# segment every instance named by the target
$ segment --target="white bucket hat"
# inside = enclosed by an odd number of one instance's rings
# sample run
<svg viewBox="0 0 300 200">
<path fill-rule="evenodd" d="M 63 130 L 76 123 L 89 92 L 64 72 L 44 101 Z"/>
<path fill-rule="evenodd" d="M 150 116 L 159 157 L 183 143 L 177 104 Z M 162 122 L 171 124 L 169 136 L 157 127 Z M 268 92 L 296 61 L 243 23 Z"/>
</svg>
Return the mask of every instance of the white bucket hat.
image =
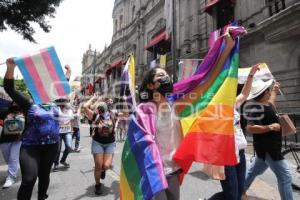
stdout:
<svg viewBox="0 0 300 200">
<path fill-rule="evenodd" d="M 261 94 L 272 85 L 274 81 L 273 79 L 266 81 L 266 82 L 259 79 L 257 80 L 255 80 L 252 84 L 252 85 L 249 96 L 248 96 L 247 100 L 249 100 L 253 99 L 257 97 Z"/>
</svg>

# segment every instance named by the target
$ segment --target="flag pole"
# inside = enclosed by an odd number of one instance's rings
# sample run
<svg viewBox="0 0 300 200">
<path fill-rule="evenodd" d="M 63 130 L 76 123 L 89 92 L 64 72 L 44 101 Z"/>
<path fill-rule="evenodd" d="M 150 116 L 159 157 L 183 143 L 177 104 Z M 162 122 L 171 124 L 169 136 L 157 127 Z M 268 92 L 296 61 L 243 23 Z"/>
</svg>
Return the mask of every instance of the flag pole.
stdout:
<svg viewBox="0 0 300 200">
<path fill-rule="evenodd" d="M 177 67 L 176 50 L 176 0 L 172 0 L 172 69 L 173 79 L 173 83 L 177 82 Z"/>
</svg>

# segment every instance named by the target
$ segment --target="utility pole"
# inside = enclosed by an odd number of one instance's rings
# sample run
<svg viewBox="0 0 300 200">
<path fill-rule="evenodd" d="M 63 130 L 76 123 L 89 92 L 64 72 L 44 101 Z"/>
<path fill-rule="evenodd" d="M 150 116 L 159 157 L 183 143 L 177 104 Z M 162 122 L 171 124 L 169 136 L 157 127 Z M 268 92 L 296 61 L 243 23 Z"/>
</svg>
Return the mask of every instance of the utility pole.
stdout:
<svg viewBox="0 0 300 200">
<path fill-rule="evenodd" d="M 172 35 L 172 67 L 173 79 L 173 83 L 177 82 L 177 67 L 176 50 L 176 0 L 172 0 L 172 32 L 171 37 Z"/>
<path fill-rule="evenodd" d="M 93 93 L 95 93 L 95 78 L 96 64 L 96 53 L 97 53 L 95 48 L 94 54 L 93 67 Z"/>
</svg>

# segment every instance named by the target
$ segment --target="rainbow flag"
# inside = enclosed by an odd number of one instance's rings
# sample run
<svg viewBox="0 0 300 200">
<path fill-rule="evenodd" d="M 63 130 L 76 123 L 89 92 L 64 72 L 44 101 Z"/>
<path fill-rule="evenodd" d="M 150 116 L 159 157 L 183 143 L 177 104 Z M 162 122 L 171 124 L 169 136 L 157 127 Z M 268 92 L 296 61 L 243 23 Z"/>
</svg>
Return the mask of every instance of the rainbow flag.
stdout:
<svg viewBox="0 0 300 200">
<path fill-rule="evenodd" d="M 141 103 L 136 110 L 136 116 L 132 115 L 129 124 L 127 138 L 124 145 L 122 155 L 122 163 L 120 177 L 120 200 L 149 200 L 156 194 L 167 188 L 168 186 L 163 170 L 163 166 L 157 146 L 154 140 L 154 136 L 156 131 L 155 127 L 156 111 L 156 104 L 150 102 L 150 103 Z"/>
<path fill-rule="evenodd" d="M 43 103 L 47 103 L 54 100 L 68 95 L 71 91 L 69 84 L 63 72 L 61 64 L 53 46 L 45 49 L 40 50 L 38 54 L 32 55 L 28 55 L 14 59 L 15 62 L 22 74 L 25 82 L 32 96 L 35 103 L 39 104 Z"/>
<path fill-rule="evenodd" d="M 235 153 L 235 148 L 233 124 L 234 102 L 235 104 L 237 85 L 237 77 L 239 62 L 239 38 L 233 39 L 232 36 L 236 37 L 240 34 L 244 33 L 244 29 L 240 29 L 233 28 L 229 35 L 228 33 L 218 38 L 204 59 L 195 75 L 174 85 L 174 90 L 177 96 L 176 105 L 176 110 L 177 114 L 180 118 L 184 138 L 173 158 L 182 168 L 186 174 L 193 161 L 217 165 L 235 165 L 237 161 Z"/>
<path fill-rule="evenodd" d="M 269 80 L 274 79 L 274 77 L 271 72 L 266 63 L 259 63 L 259 68 L 260 70 L 256 72 L 253 78 L 254 82 L 256 80 L 262 80 L 266 81 Z M 239 84 L 244 84 L 245 82 L 246 81 L 251 69 L 251 67 L 246 67 L 248 68 L 239 68 L 238 71 L 238 80 Z"/>
</svg>

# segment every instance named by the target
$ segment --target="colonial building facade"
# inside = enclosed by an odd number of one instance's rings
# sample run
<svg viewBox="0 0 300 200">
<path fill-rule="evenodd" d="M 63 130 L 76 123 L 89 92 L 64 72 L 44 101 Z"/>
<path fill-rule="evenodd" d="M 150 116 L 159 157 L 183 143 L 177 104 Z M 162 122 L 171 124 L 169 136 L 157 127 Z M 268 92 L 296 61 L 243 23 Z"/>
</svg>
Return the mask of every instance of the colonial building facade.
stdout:
<svg viewBox="0 0 300 200">
<path fill-rule="evenodd" d="M 241 39 L 240 60 L 241 66 L 248 66 L 260 62 L 266 62 L 277 80 L 281 83 L 282 91 L 285 95 L 279 97 L 279 111 L 287 113 L 300 113 L 300 19 L 300 0 L 176 0 L 176 49 L 177 59 L 191 58 L 196 59 L 203 58 L 208 50 L 208 40 L 210 33 L 225 26 L 231 21 L 236 21 L 248 29 L 248 34 Z M 136 78 L 139 83 L 142 79 L 151 62 L 163 54 L 167 55 L 166 70 L 172 75 L 171 40 L 166 38 L 166 20 L 164 14 L 165 0 L 115 0 L 114 7 L 112 14 L 114 26 L 111 44 L 100 53 L 93 52 L 90 47 L 83 56 L 83 75 L 82 84 L 86 86 L 95 84 L 95 90 L 114 96 L 119 92 L 114 83 L 120 80 L 121 71 L 129 54 L 134 53 L 136 64 Z M 95 82 L 92 74 L 96 74 Z"/>
</svg>

